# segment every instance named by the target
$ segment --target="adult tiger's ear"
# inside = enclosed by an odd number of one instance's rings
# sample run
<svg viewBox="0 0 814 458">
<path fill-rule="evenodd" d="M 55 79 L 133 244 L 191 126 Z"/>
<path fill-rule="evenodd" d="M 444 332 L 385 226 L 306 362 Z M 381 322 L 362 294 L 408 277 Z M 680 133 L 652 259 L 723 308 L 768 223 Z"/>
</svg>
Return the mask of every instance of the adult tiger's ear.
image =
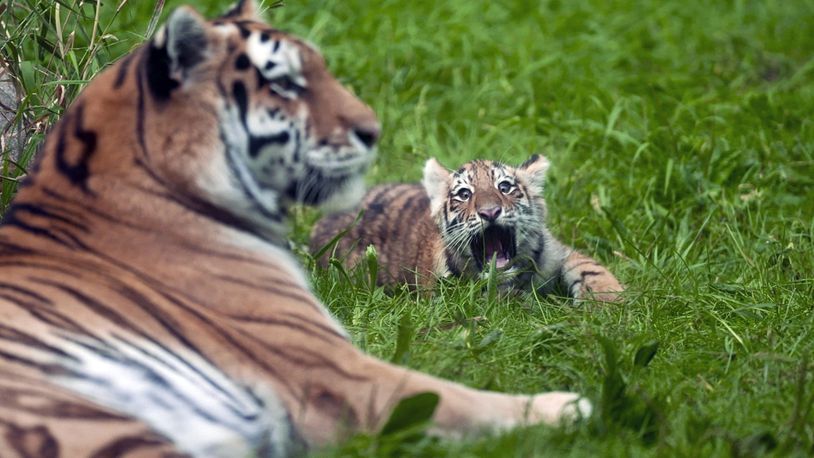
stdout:
<svg viewBox="0 0 814 458">
<path fill-rule="evenodd" d="M 431 207 L 433 214 L 438 209 L 443 207 L 443 204 L 447 197 L 448 192 L 450 175 L 449 171 L 445 168 L 434 158 L 430 158 L 425 164 L 423 175 L 422 183 L 430 199 Z"/>
<path fill-rule="evenodd" d="M 542 188 L 544 184 L 547 172 L 551 163 L 542 155 L 535 154 L 518 167 L 518 173 L 531 188 L 538 190 Z"/>
<path fill-rule="evenodd" d="M 255 20 L 259 18 L 259 17 L 254 0 L 239 0 L 226 11 L 221 17 L 223 19 L 244 19 Z"/>
<path fill-rule="evenodd" d="M 146 74 L 149 87 L 152 93 L 159 99 L 168 98 L 171 92 L 183 83 L 191 70 L 205 60 L 209 46 L 208 25 L 203 17 L 189 7 L 179 7 L 173 11 L 165 24 L 159 30 L 149 44 Z"/>
</svg>

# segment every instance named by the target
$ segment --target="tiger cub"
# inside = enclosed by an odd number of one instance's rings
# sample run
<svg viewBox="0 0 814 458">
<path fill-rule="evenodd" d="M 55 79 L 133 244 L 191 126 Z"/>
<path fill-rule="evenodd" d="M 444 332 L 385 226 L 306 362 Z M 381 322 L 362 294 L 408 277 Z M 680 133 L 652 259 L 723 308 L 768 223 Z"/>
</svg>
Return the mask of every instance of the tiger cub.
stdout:
<svg viewBox="0 0 814 458">
<path fill-rule="evenodd" d="M 392 184 L 375 187 L 368 192 L 360 207 L 363 212 L 358 224 L 354 224 L 358 211 L 328 215 L 318 221 L 312 232 L 311 249 L 315 253 L 344 230 L 348 231 L 338 242 L 333 254 L 350 266 L 358 264 L 369 245 L 375 246 L 380 264 L 379 283 L 387 285 L 403 283 L 425 287 L 433 286 L 436 277 L 455 276 L 475 278 L 487 275 L 492 264 L 497 269 L 501 286 L 505 289 L 538 291 L 548 293 L 559 290 L 578 300 L 590 298 L 607 302 L 617 301 L 623 288 L 611 272 L 593 259 L 563 244 L 552 235 L 546 225 L 546 205 L 541 193 L 549 163 L 545 157 L 535 155 L 517 168 L 494 161 L 477 160 L 466 163 L 456 171 L 450 173 L 433 158 L 426 162 L 422 184 Z M 325 267 L 329 258 L 330 253 L 320 256 L 319 263 Z"/>
</svg>

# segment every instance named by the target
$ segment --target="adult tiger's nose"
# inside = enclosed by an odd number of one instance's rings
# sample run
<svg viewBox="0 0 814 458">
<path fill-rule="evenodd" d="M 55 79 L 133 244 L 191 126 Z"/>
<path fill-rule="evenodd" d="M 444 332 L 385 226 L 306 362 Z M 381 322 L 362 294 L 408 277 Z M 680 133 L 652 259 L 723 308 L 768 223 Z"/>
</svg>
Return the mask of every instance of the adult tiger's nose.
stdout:
<svg viewBox="0 0 814 458">
<path fill-rule="evenodd" d="M 502 211 L 502 208 L 498 206 L 494 206 L 494 207 L 478 209 L 478 213 L 480 217 L 489 222 L 494 222 L 498 218 Z"/>
<path fill-rule="evenodd" d="M 374 123 L 370 123 L 353 127 L 352 131 L 356 138 L 368 148 L 374 147 L 379 138 L 381 130 L 378 121 Z"/>
</svg>

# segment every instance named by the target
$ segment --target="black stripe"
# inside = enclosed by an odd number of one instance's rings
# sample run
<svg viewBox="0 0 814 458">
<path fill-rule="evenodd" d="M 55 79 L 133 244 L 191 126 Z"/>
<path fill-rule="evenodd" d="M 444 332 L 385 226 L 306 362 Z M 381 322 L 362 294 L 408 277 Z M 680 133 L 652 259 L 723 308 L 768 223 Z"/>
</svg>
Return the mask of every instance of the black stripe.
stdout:
<svg viewBox="0 0 814 458">
<path fill-rule="evenodd" d="M 227 164 L 232 174 L 241 186 L 241 189 L 246 200 L 252 204 L 252 209 L 255 213 L 278 223 L 282 223 L 286 215 L 283 211 L 276 213 L 269 212 L 255 197 L 250 191 L 242 179 L 236 163 L 235 154 L 232 150 L 227 148 L 226 154 Z M 223 143 L 227 144 L 225 140 L 223 131 L 221 129 L 220 136 Z M 244 222 L 240 226 L 253 227 L 250 222 Z M 237 216 L 233 218 L 239 219 Z M 281 243 L 276 244 L 281 246 Z"/>
<path fill-rule="evenodd" d="M 347 379 L 357 382 L 363 382 L 371 380 L 370 374 L 356 373 L 349 372 L 341 368 L 339 364 L 328 355 L 314 350 L 306 346 L 295 346 L 297 342 L 292 340 L 290 347 L 283 347 L 268 343 L 253 335 L 248 335 L 250 339 L 258 342 L 268 351 L 300 367 L 309 369 L 314 368 L 323 370 L 328 369 Z M 311 359 L 307 360 L 300 356 L 295 355 L 290 351 L 286 351 L 292 349 Z M 342 344 L 348 345 L 352 345 L 346 341 Z"/>
<path fill-rule="evenodd" d="M 37 308 L 28 306 L 25 310 L 35 318 L 52 327 L 60 330 L 87 336 L 98 342 L 102 342 L 95 337 L 92 331 L 82 326 L 73 320 L 54 310 L 39 307 Z"/>
<path fill-rule="evenodd" d="M 246 88 L 244 84 L 240 81 L 235 81 L 232 86 L 232 96 L 237 104 L 241 120 L 246 127 L 248 120 L 247 118 L 248 112 L 248 96 Z"/>
<path fill-rule="evenodd" d="M 158 346 L 173 357 L 176 362 L 188 368 L 200 377 L 207 382 L 208 386 L 230 401 L 226 403 L 229 410 L 237 416 L 247 420 L 256 420 L 258 415 L 244 415 L 235 405 L 241 403 L 236 399 L 220 385 L 207 376 L 205 373 L 201 372 L 185 358 L 171 351 L 167 348 L 159 344 Z M 142 354 L 177 373 L 177 367 L 171 362 L 128 339 L 114 332 L 113 337 L 123 343 Z M 194 411 L 199 412 L 198 403 L 192 401 L 188 403 L 194 407 Z M 223 424 L 223 422 L 209 416 L 205 415 L 211 421 Z M 150 373 L 163 380 L 163 377 L 149 369 Z M 213 365 L 207 360 L 207 364 L 211 365 L 221 371 L 219 367 Z M 234 381 L 228 375 L 224 374 L 230 381 Z M 265 405 L 261 400 L 260 405 Z M 185 395 L 183 399 L 188 399 Z M 254 401 L 259 401 L 257 397 Z"/>
<path fill-rule="evenodd" d="M 167 382 L 165 378 L 150 367 L 134 361 L 128 356 L 112 347 L 102 348 L 87 344 L 85 341 L 68 337 L 63 337 L 68 341 L 92 351 L 95 355 L 113 362 L 121 366 L 125 366 L 139 371 L 152 383 L 160 386 L 165 390 L 173 394 L 175 399 L 183 402 L 196 414 L 213 423 L 223 424 L 223 422 L 213 417 L 208 413 L 200 408 L 200 403 L 190 399 L 182 392 L 178 391 L 176 387 Z M 150 402 L 160 406 L 165 409 L 169 409 L 172 407 L 155 396 L 149 396 Z M 109 381 L 102 379 L 85 379 L 101 386 L 98 389 L 104 391 L 109 385 Z M 139 346 L 133 346 L 133 348 L 139 350 Z M 120 340 L 119 336 L 113 336 Z M 130 344 L 127 342 L 123 341 L 123 343 Z"/>
<path fill-rule="evenodd" d="M 594 271 L 584 271 L 579 274 L 584 281 L 585 277 L 591 276 L 595 276 L 602 275 L 602 272 Z"/>
<path fill-rule="evenodd" d="M 389 208 L 392 198 L 391 194 L 398 194 L 400 185 L 391 185 L 380 188 L 378 193 L 366 207 L 378 207 L 384 209 Z M 372 212 L 369 216 L 367 211 L 364 216 L 368 221 L 373 221 L 378 214 Z"/>
<path fill-rule="evenodd" d="M 81 201 L 76 201 L 68 199 L 47 187 L 43 187 L 44 194 L 56 199 L 63 203 L 62 208 L 72 205 L 79 207 L 83 213 L 87 213 L 111 223 L 147 233 L 154 233 L 155 228 L 148 226 L 139 226 L 134 223 L 122 220 L 100 210 L 94 206 L 90 206 Z M 207 247 L 197 245 L 181 240 L 176 240 L 177 245 L 193 252 L 224 259 L 242 262 L 257 266 L 272 268 L 270 264 L 257 259 L 234 253 L 216 251 Z M 182 207 L 189 209 L 207 219 L 214 219 L 209 215 L 199 213 L 197 208 L 192 208 L 185 202 L 179 200 L 179 196 L 168 194 L 161 194 L 160 197 Z M 157 176 L 151 174 L 138 159 L 137 162 L 138 166 L 144 168 L 150 179 L 157 180 Z M 262 238 L 259 234 L 247 230 L 245 231 Z M 230 225 L 221 219 L 216 219 L 223 224 Z M 242 229 L 236 226 L 230 226 L 238 230 Z M 4 242 L 0 241 L 0 249 Z"/>
<path fill-rule="evenodd" d="M 447 268 L 453 276 L 460 277 L 462 274 L 461 270 L 454 264 L 452 262 L 453 257 L 449 250 L 445 250 L 446 264 Z"/>
<path fill-rule="evenodd" d="M 5 255 L 10 255 L 14 256 L 19 255 L 24 255 L 34 253 L 34 251 L 26 247 L 21 246 L 17 244 L 4 241 L 0 239 L 0 256 Z"/>
<path fill-rule="evenodd" d="M 170 58 L 167 51 L 166 46 L 160 47 L 156 47 L 152 42 L 145 46 L 146 58 L 144 62 L 143 70 L 146 74 L 147 80 L 147 86 L 150 92 L 157 101 L 166 101 L 169 97 L 172 91 L 176 89 L 179 85 L 178 81 L 171 78 L 170 63 Z"/>
<path fill-rule="evenodd" d="M 242 24 L 240 23 L 235 23 L 235 24 L 238 28 L 242 38 L 246 39 L 251 35 L 251 31 Z"/>
<path fill-rule="evenodd" d="M 146 102 L 145 91 L 144 74 L 147 70 L 145 64 L 147 51 L 144 47 L 140 54 L 138 68 L 136 74 L 137 107 L 136 116 L 136 135 L 145 160 L 149 160 L 150 155 L 147 145 L 145 131 L 145 119 L 146 111 L 145 106 Z"/>
<path fill-rule="evenodd" d="M 330 344 L 336 344 L 336 341 L 330 337 L 338 338 L 344 341 L 348 341 L 345 337 L 328 327 L 319 323 L 313 321 L 303 320 L 305 324 L 295 322 L 291 320 L 272 318 L 268 316 L 245 315 L 229 314 L 228 317 L 239 322 L 245 322 L 251 324 L 255 324 L 282 327 L 286 329 L 295 329 L 309 336 Z"/>
<path fill-rule="evenodd" d="M 407 213 L 415 204 L 420 197 L 414 196 L 407 196 L 405 200 L 406 200 L 394 213 L 397 217 L 391 221 L 390 229 L 385 239 L 386 240 L 398 240 L 399 234 L 402 230 L 403 223 L 402 225 L 401 217 Z M 411 225 L 406 227 L 411 227 Z"/>
<path fill-rule="evenodd" d="M 15 328 L 0 324 L 0 339 L 15 343 L 21 344 L 27 347 L 43 351 L 78 362 L 76 358 L 68 353 L 41 340 L 31 334 L 26 333 Z"/>
<path fill-rule="evenodd" d="M 188 304 L 169 293 L 173 288 L 142 272 L 126 262 L 121 262 L 101 252 L 94 250 L 88 250 L 93 254 L 134 275 L 142 281 L 145 286 L 150 288 L 167 301 L 186 312 L 202 326 L 217 337 L 225 341 L 246 358 L 276 378 L 280 384 L 290 392 L 295 394 L 296 388 L 273 367 L 269 364 L 265 358 L 261 358 L 233 337 L 230 332 L 204 315 L 198 306 Z M 176 324 L 163 319 L 163 313 L 154 316 L 171 335 L 188 348 L 205 359 L 205 353 L 201 351 L 183 334 L 177 330 L 181 328 Z M 211 364 L 215 367 L 219 366 Z"/>
<path fill-rule="evenodd" d="M 114 310 L 106 306 L 84 294 L 72 288 L 49 280 L 39 279 L 32 279 L 52 286 L 69 294 L 96 313 L 123 328 L 131 331 L 175 357 L 178 361 L 205 380 L 217 391 L 221 392 L 224 396 L 236 402 L 228 392 L 224 391 L 212 380 L 185 359 L 179 356 L 148 333 L 136 326 Z M 165 330 L 188 348 L 199 355 L 211 366 L 217 367 L 204 356 L 202 351 L 189 341 L 181 332 L 182 328 L 178 322 L 170 318 L 162 311 L 158 305 L 152 302 L 139 292 L 121 284 L 117 291 L 132 303 L 140 308 L 148 315 L 157 321 Z M 69 337 L 64 337 L 99 354 L 103 353 L 101 346 L 109 348 L 107 359 L 115 359 L 115 355 L 111 354 L 112 347 L 96 338 L 97 345 L 89 345 L 82 341 L 76 340 Z M 110 278 L 115 281 L 115 277 Z"/>
<path fill-rule="evenodd" d="M 288 379 L 284 377 L 272 366 L 268 362 L 265 358 L 261 358 L 257 354 L 235 339 L 228 331 L 205 316 L 199 311 L 197 307 L 186 304 L 169 293 L 159 290 L 155 290 L 164 298 L 188 313 L 198 321 L 203 326 L 222 339 L 235 350 L 277 379 L 277 381 L 291 393 L 296 393 L 296 388 Z M 186 337 L 183 337 L 183 342 L 188 343 L 189 347 L 194 349 L 199 355 L 203 356 L 204 354 L 196 349 Z M 134 270 L 133 273 L 137 273 L 141 278 L 143 275 Z M 149 283 L 156 283 L 154 280 Z"/>
<path fill-rule="evenodd" d="M 181 332 L 182 328 L 178 322 L 171 318 L 155 303 L 151 301 L 145 296 L 131 288 L 122 285 L 117 291 L 123 295 L 155 319 L 165 330 L 184 346 L 198 355 L 210 366 L 217 367 L 205 354 L 200 348 L 187 338 L 185 334 Z M 225 391 L 205 374 L 201 372 L 187 360 L 178 355 L 168 347 L 147 334 L 140 333 L 142 337 L 176 357 L 178 361 L 205 380 L 213 387 L 227 397 L 234 400 L 229 393 Z"/>
<path fill-rule="evenodd" d="M 31 301 L 21 299 L 17 296 L 0 292 L 0 299 L 4 299 L 10 303 L 20 308 L 21 311 L 27 313 L 36 319 L 53 327 L 54 328 L 79 334 L 83 334 L 95 339 L 90 331 L 64 315 L 54 307 L 51 301 L 47 299 Z"/>
<path fill-rule="evenodd" d="M 48 385 L 43 386 L 40 390 L 4 387 L 0 385 L 0 397 L 3 401 L 3 408 L 30 413 L 42 418 L 56 418 L 62 421 L 72 419 L 118 421 L 127 420 L 124 417 L 103 411 L 96 407 L 92 407 L 55 396 Z M 31 384 L 41 385 L 41 380 L 30 380 Z M 30 402 L 36 398 L 37 402 Z"/>
<path fill-rule="evenodd" d="M 45 204 L 15 203 L 12 209 L 14 212 L 21 211 L 29 213 L 33 215 L 53 220 L 67 224 L 83 232 L 88 233 L 89 231 L 87 226 L 68 217 L 56 214 L 55 211 L 63 210 L 61 208 L 49 206 Z"/>
<path fill-rule="evenodd" d="M 538 154 L 534 154 L 531 156 L 518 167 L 518 168 L 523 169 L 525 169 L 539 159 L 539 155 Z"/>
<path fill-rule="evenodd" d="M 31 277 L 30 279 L 35 282 L 50 286 L 71 296 L 80 303 L 94 312 L 94 313 L 103 317 L 109 321 L 123 328 L 139 332 L 140 330 L 131 325 L 131 321 L 127 319 L 121 314 L 112 308 L 105 305 L 88 295 L 74 288 L 53 280 L 39 277 Z"/>
<path fill-rule="evenodd" d="M 54 227 L 54 231 L 41 227 L 34 226 L 23 221 L 19 218 L 14 206 L 7 212 L 3 221 L 3 225 L 12 226 L 36 236 L 46 238 L 55 242 L 72 250 L 79 249 L 87 249 L 87 245 L 75 236 L 65 231 Z"/>
<path fill-rule="evenodd" d="M 42 425 L 32 426 L 23 426 L 13 423 L 6 423 L 7 427 L 5 433 L 7 444 L 11 446 L 16 456 L 23 458 L 58 458 L 60 455 L 60 448 L 59 443 L 48 428 Z"/>
<path fill-rule="evenodd" d="M 241 218 L 194 195 L 168 192 L 164 193 L 160 193 L 153 191 L 143 190 L 151 193 L 155 197 L 159 197 L 172 202 L 195 213 L 209 220 L 215 221 L 223 225 L 255 236 L 262 240 L 270 241 L 268 236 L 259 232 L 255 226 L 246 220 Z M 163 185 L 163 181 L 141 161 L 137 160 L 136 165 L 142 169 L 155 180 Z M 284 211 L 279 215 L 275 215 L 274 218 L 278 218 L 281 223 L 284 218 Z M 283 241 L 275 241 L 276 245 L 280 245 Z M 270 217 L 273 215 L 266 212 L 262 212 Z"/>
<path fill-rule="evenodd" d="M 117 71 L 117 75 L 113 85 L 114 89 L 120 89 L 124 82 L 133 59 L 135 55 L 135 52 L 127 55 L 120 61 L 119 66 Z"/>
<path fill-rule="evenodd" d="M 48 298 L 38 293 L 20 286 L 7 283 L 0 282 L 0 290 L 9 290 L 48 305 L 53 305 L 53 302 Z"/>
<path fill-rule="evenodd" d="M 306 303 L 316 308 L 315 300 L 308 294 L 300 294 L 287 292 L 272 285 L 258 285 L 240 278 L 228 275 L 215 275 L 214 277 L 225 282 L 232 283 L 260 291 L 280 295 L 280 296 Z M 303 289 L 295 286 L 295 290 L 304 291 Z M 288 285 L 294 286 L 294 283 L 288 283 Z"/>
<path fill-rule="evenodd" d="M 248 125 L 246 130 L 249 135 L 249 155 L 253 158 L 257 158 L 259 151 L 268 145 L 273 144 L 283 145 L 289 142 L 291 136 L 288 131 L 283 131 L 279 133 L 264 136 L 254 135 L 248 131 Z M 297 161 L 296 156 L 293 160 Z"/>
<path fill-rule="evenodd" d="M 219 19 L 227 19 L 239 17 L 242 13 L 242 9 L 244 8 L 246 0 L 238 0 L 236 4 L 224 13 Z"/>
<path fill-rule="evenodd" d="M 169 442 L 161 436 L 149 434 L 139 436 L 129 436 L 119 437 L 97 449 L 90 458 L 114 458 L 128 455 L 132 452 L 147 452 L 155 446 L 162 446 Z"/>
<path fill-rule="evenodd" d="M 84 103 L 79 103 L 68 115 L 64 116 L 57 131 L 58 139 L 56 150 L 56 162 L 57 170 L 65 176 L 74 185 L 90 196 L 94 196 L 87 186 L 87 181 L 90 175 L 89 164 L 91 156 L 95 153 L 97 145 L 97 136 L 95 132 L 83 128 L 84 111 Z M 73 136 L 83 145 L 77 163 L 71 164 L 67 157 L 68 140 L 66 136 L 67 123 L 74 120 L 74 127 Z"/>
<path fill-rule="evenodd" d="M 37 263 L 27 261 L 21 261 L 14 259 L 6 260 L 0 259 L 0 266 L 9 266 L 15 269 L 26 267 L 29 268 L 44 270 L 48 270 L 61 273 L 71 278 L 77 278 L 77 266 L 73 265 L 69 267 L 64 267 L 55 264 Z M 51 256 L 50 261 L 59 260 L 64 261 L 71 258 L 49 253 L 47 256 Z M 43 258 L 47 255 L 41 255 Z"/>
<path fill-rule="evenodd" d="M 69 376 L 77 378 L 84 378 L 89 379 L 84 374 L 67 368 L 59 364 L 45 363 L 40 363 L 22 356 L 10 353 L 0 350 L 0 359 L 4 359 L 7 361 L 28 367 L 50 375 Z"/>
</svg>

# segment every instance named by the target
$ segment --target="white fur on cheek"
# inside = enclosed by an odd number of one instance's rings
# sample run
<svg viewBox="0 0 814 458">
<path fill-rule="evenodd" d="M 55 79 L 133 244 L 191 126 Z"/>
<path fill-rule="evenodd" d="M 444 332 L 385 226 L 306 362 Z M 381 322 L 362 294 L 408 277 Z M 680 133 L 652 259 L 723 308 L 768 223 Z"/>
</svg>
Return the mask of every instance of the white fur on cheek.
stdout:
<svg viewBox="0 0 814 458">
<path fill-rule="evenodd" d="M 365 194 L 366 189 L 363 178 L 361 177 L 350 180 L 339 189 L 334 192 L 329 198 L 320 205 L 321 209 L 328 213 L 340 212 L 349 210 L 356 206 Z"/>
</svg>

